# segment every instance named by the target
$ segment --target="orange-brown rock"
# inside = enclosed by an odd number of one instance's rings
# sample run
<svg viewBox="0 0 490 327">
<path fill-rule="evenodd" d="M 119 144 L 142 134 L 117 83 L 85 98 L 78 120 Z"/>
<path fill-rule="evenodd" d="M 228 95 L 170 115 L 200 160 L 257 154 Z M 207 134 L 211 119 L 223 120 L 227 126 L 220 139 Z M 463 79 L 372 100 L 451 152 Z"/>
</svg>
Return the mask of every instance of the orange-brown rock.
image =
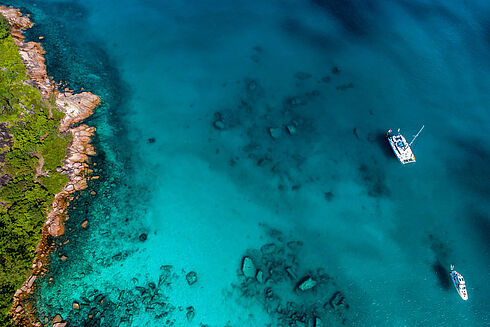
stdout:
<svg viewBox="0 0 490 327">
<path fill-rule="evenodd" d="M 12 35 L 16 41 L 23 41 L 24 39 L 22 32 L 25 29 L 32 28 L 33 24 L 28 17 L 22 15 L 19 9 L 12 8 L 8 8 L 4 6 L 0 6 L 0 12 L 8 21 L 11 26 L 11 31 L 10 31 Z"/>
<path fill-rule="evenodd" d="M 70 126 L 74 124 L 79 122 L 88 117 L 92 114 L 94 109 L 100 101 L 99 97 L 89 92 L 85 92 L 78 94 L 73 94 L 69 92 L 58 94 L 56 101 L 57 106 L 61 111 L 65 113 L 65 117 L 62 119 L 61 124 L 59 128 L 61 132 L 68 130 Z M 91 136 L 87 134 L 86 136 Z"/>
<path fill-rule="evenodd" d="M 0 6 L 0 14 L 6 17 L 11 26 L 10 32 L 19 48 L 20 55 L 26 66 L 27 77 L 41 90 L 42 95 L 46 97 L 51 93 L 56 92 L 55 84 L 47 76 L 44 55 L 44 51 L 40 43 L 32 42 L 24 42 L 24 37 L 21 31 L 30 28 L 34 25 L 27 16 L 23 16 L 21 12 L 17 9 Z"/>
<path fill-rule="evenodd" d="M 57 314 L 53 319 L 52 322 L 53 324 L 61 322 L 63 320 L 61 316 L 62 315 Z"/>
<path fill-rule="evenodd" d="M 95 155 L 95 150 L 89 142 L 96 129 L 83 124 L 76 127 L 71 126 L 82 121 L 92 114 L 94 109 L 100 101 L 99 97 L 89 92 L 83 92 L 75 95 L 72 91 L 61 92 L 56 88 L 56 84 L 47 77 L 43 48 L 40 43 L 32 42 L 24 42 L 22 31 L 33 26 L 32 22 L 17 9 L 0 6 L 0 14 L 6 17 L 11 26 L 11 34 L 19 49 L 19 53 L 26 67 L 26 71 L 30 84 L 38 88 L 44 98 L 55 97 L 57 108 L 65 114 L 59 126 L 60 132 L 70 132 L 74 139 L 67 151 L 67 155 L 62 166 L 62 171 L 69 177 L 69 181 L 63 188 L 60 193 L 56 194 L 42 230 L 42 236 L 36 248 L 36 257 L 32 266 L 31 274 L 23 284 L 20 289 L 15 292 L 11 313 L 15 324 L 21 326 L 41 326 L 41 323 L 36 315 L 36 311 L 31 302 L 31 295 L 35 286 L 36 278 L 45 275 L 53 245 L 49 240 L 51 236 L 61 236 L 65 231 L 63 222 L 67 219 L 66 211 L 69 203 L 73 198 L 72 194 L 87 187 L 87 176 L 91 171 L 87 163 L 89 155 Z M 62 327 L 67 325 L 58 314 L 52 321 L 53 326 Z M 42 175 L 43 159 L 41 155 L 36 166 L 36 176 Z M 62 259 L 67 260 L 64 255 Z M 36 316 L 37 320 L 32 319 Z"/>
</svg>

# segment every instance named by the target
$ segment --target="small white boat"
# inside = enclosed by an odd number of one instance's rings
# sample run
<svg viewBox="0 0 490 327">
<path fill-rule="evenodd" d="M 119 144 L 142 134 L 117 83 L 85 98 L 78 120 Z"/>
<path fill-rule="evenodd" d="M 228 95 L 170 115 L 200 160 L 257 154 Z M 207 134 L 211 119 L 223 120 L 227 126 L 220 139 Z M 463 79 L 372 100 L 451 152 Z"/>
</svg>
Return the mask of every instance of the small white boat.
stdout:
<svg viewBox="0 0 490 327">
<path fill-rule="evenodd" d="M 454 270 L 454 265 L 451 265 L 451 270 L 450 275 L 454 285 L 459 294 L 464 301 L 468 300 L 468 295 L 465 282 L 463 276 Z"/>
<path fill-rule="evenodd" d="M 414 137 L 410 143 L 407 142 L 404 136 L 400 132 L 400 128 L 395 135 L 391 129 L 387 133 L 387 139 L 395 154 L 401 163 L 404 164 L 416 162 L 414 154 L 411 148 L 411 146 L 414 141 L 418 136 L 425 126 L 424 125 Z"/>
</svg>

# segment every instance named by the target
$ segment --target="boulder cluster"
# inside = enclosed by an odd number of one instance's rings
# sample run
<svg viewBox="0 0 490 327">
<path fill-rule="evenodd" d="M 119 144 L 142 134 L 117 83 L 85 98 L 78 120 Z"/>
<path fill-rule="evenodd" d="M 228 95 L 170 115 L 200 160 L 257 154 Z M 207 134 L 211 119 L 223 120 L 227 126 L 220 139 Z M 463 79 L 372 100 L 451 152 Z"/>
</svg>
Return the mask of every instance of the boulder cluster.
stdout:
<svg viewBox="0 0 490 327">
<path fill-rule="evenodd" d="M 298 191 L 303 185 L 321 182 L 324 177 L 311 167 L 317 164 L 309 158 L 336 161 L 328 155 L 329 147 L 319 141 L 321 136 L 328 134 L 330 121 L 326 119 L 335 108 L 327 107 L 330 102 L 329 98 L 338 91 L 347 91 L 354 88 L 354 83 L 349 82 L 347 74 L 341 74 L 340 67 L 332 66 L 330 74 L 322 76 L 301 71 L 295 73 L 287 83 L 293 83 L 295 87 L 290 94 L 279 96 L 279 92 L 259 80 L 246 77 L 237 83 L 243 86 L 233 93 L 225 107 L 217 108 L 210 120 L 210 139 L 217 144 L 210 149 L 216 149 L 215 154 L 227 160 L 230 166 L 238 168 L 243 165 L 254 164 L 271 177 L 268 181 L 273 181 L 281 192 Z M 261 52 L 254 49 L 254 56 L 260 57 Z M 328 85 L 331 81 L 337 86 Z"/>
<path fill-rule="evenodd" d="M 263 305 L 264 310 L 269 313 L 278 326 L 316 327 L 330 325 L 334 322 L 342 324 L 346 322 L 346 314 L 349 306 L 346 302 L 344 294 L 329 275 L 321 268 L 311 269 L 301 266 L 302 241 L 294 241 L 284 242 L 282 236 L 272 242 L 265 244 L 259 249 L 250 249 L 242 259 L 239 274 L 241 281 L 240 285 L 233 285 L 239 292 L 241 297 L 248 298 Z"/>
<path fill-rule="evenodd" d="M 191 322 L 195 319 L 196 313 L 195 307 L 191 305 L 186 307 L 173 305 L 165 293 L 178 278 L 186 278 L 187 282 L 191 285 L 197 282 L 197 273 L 192 271 L 182 276 L 176 273 L 174 267 L 170 265 L 162 265 L 160 269 L 159 280 L 142 282 L 135 276 L 128 285 L 113 287 L 106 287 L 103 292 L 93 289 L 74 298 L 70 309 L 66 310 L 60 309 L 54 317 L 50 316 L 39 317 L 44 325 L 51 324 L 56 327 L 71 326 L 134 326 L 134 317 L 144 312 L 151 317 L 152 321 L 158 322 L 163 326 L 173 326 L 178 325 L 176 316 L 178 312 L 186 321 Z M 51 298 L 46 302 L 50 305 L 58 301 L 56 298 Z"/>
</svg>

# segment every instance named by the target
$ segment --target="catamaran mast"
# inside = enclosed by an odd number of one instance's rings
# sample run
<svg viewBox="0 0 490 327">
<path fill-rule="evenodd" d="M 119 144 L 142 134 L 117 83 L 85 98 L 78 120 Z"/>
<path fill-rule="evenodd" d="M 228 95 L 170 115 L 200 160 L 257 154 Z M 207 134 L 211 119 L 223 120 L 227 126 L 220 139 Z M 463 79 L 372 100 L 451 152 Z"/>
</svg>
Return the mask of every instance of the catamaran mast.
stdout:
<svg viewBox="0 0 490 327">
<path fill-rule="evenodd" d="M 416 135 L 414 137 L 410 143 L 409 144 L 409 148 L 415 140 L 424 128 L 426 126 L 424 125 L 423 125 Z"/>
</svg>

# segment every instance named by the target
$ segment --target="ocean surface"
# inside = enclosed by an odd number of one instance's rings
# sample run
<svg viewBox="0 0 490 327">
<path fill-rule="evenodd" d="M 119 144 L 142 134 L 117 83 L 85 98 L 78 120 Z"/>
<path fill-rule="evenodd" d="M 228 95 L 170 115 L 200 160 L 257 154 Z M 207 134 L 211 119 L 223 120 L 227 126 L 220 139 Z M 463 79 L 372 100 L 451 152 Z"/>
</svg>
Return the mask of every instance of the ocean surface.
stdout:
<svg viewBox="0 0 490 327">
<path fill-rule="evenodd" d="M 92 160 L 96 178 L 71 204 L 66 234 L 55 240 L 56 245 L 48 275 L 37 281 L 36 306 L 43 321 L 51 322 L 56 313 L 75 326 L 311 326 L 315 316 L 326 326 L 490 326 L 490 138 L 490 1 L 366 0 L 298 0 L 244 1 L 133 0 L 35 1 L 14 0 L 1 2 L 21 8 L 36 24 L 27 34 L 30 41 L 42 35 L 49 75 L 76 90 L 86 89 L 100 96 L 104 102 L 86 122 L 98 129 L 94 142 L 98 154 Z M 386 130 L 399 128 L 409 140 L 424 124 L 425 128 L 412 146 L 418 162 L 403 167 L 394 156 L 385 139 Z M 470 300 L 462 301 L 449 278 L 450 263 L 465 277 Z M 245 278 L 240 268 L 246 255 L 262 273 L 260 280 Z M 296 287 L 309 276 L 318 283 L 304 293 Z"/>
</svg>

